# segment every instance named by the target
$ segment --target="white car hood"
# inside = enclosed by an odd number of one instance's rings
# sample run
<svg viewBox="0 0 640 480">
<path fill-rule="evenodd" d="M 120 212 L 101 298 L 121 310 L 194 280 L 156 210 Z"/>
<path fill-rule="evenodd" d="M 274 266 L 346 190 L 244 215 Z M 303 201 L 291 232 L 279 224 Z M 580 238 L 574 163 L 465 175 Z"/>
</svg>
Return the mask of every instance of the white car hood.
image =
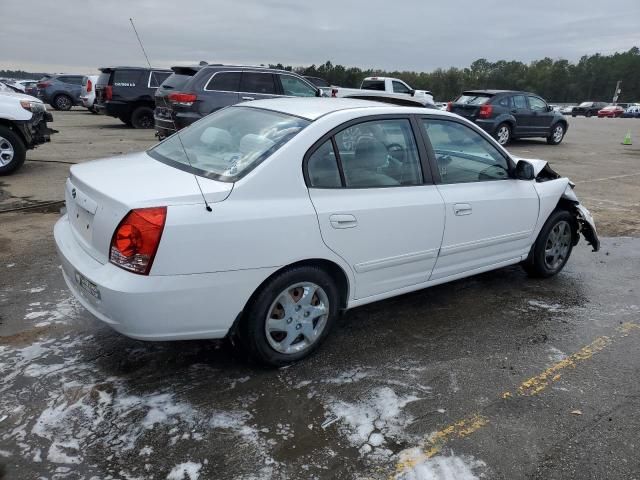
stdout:
<svg viewBox="0 0 640 480">
<path fill-rule="evenodd" d="M 43 102 L 35 97 L 25 94 L 21 93 L 13 92 L 0 91 L 0 95 L 13 97 L 17 99 L 18 100 L 25 100 L 33 102 L 42 103 L 44 103 Z"/>
</svg>

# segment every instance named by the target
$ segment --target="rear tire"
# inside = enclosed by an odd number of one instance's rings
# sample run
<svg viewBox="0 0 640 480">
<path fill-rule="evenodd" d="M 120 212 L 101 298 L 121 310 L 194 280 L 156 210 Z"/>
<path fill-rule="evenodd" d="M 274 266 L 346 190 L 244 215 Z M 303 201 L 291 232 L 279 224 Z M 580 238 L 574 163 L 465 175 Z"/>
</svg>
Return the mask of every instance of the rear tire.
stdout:
<svg viewBox="0 0 640 480">
<path fill-rule="evenodd" d="M 552 127 L 550 136 L 546 138 L 548 145 L 557 145 L 561 143 L 566 133 L 566 129 L 563 123 L 557 123 Z"/>
<path fill-rule="evenodd" d="M 153 109 L 148 107 L 142 106 L 134 110 L 131 116 L 131 123 L 134 128 L 139 129 L 147 129 L 154 128 L 154 114 Z"/>
<path fill-rule="evenodd" d="M 556 275 L 563 269 L 570 256 L 577 233 L 576 222 L 574 216 L 566 210 L 555 210 L 548 218 L 540 232 L 532 248 L 528 259 L 523 263 L 523 267 L 531 277 L 546 278 Z"/>
<path fill-rule="evenodd" d="M 512 131 L 511 126 L 507 123 L 501 123 L 496 129 L 494 135 L 499 144 L 503 146 L 508 144 L 512 138 Z"/>
<path fill-rule="evenodd" d="M 590 111 L 587 111 L 585 115 L 588 118 L 592 116 L 594 114 Z"/>
<path fill-rule="evenodd" d="M 121 116 L 117 118 L 127 126 L 130 127 L 132 127 L 131 117 Z"/>
<path fill-rule="evenodd" d="M 73 99 L 67 95 L 63 94 L 58 94 L 53 100 L 52 105 L 56 110 L 61 111 L 67 111 L 71 109 L 73 105 Z"/>
<path fill-rule="evenodd" d="M 253 358 L 263 364 L 278 367 L 301 360 L 314 352 L 327 337 L 337 317 L 340 297 L 334 279 L 325 271 L 315 266 L 301 266 L 288 269 L 276 275 L 260 288 L 250 301 L 239 326 L 239 335 L 241 343 Z"/>
<path fill-rule="evenodd" d="M 19 135 L 9 128 L 4 126 L 0 125 L 0 176 L 11 174 L 19 168 L 24 162 L 26 158 L 26 147 Z"/>
</svg>

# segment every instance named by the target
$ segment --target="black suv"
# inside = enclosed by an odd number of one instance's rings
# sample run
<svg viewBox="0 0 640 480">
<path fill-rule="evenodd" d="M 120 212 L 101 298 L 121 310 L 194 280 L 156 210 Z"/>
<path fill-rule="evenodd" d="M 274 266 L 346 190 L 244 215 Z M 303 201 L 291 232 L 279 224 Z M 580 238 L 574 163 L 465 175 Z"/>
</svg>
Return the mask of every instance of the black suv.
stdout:
<svg viewBox="0 0 640 480">
<path fill-rule="evenodd" d="M 495 90 L 475 90 L 465 92 L 456 100 L 448 105 L 447 110 L 460 115 L 474 122 L 490 134 L 494 136 L 501 145 L 506 145 L 511 139 L 530 137 L 545 137 L 548 144 L 556 145 L 561 142 L 568 128 L 568 124 L 563 115 L 555 111 L 540 97 L 532 93 L 517 91 Z"/>
<path fill-rule="evenodd" d="M 283 96 L 299 96 L 306 97 L 321 96 L 320 90 L 302 77 L 292 72 L 258 67 L 211 64 L 192 66 L 182 66 L 172 67 L 173 74 L 167 78 L 155 94 L 156 107 L 155 114 L 156 136 L 163 138 L 205 116 L 221 108 L 241 102 Z"/>
<path fill-rule="evenodd" d="M 598 114 L 598 111 L 610 104 L 603 102 L 597 102 L 587 101 L 580 104 L 572 109 L 571 114 L 574 117 L 581 115 L 588 117 Z"/>
<path fill-rule="evenodd" d="M 154 70 L 138 67 L 107 67 L 98 69 L 102 72 L 97 81 L 95 106 L 99 113 L 118 118 L 127 125 L 137 128 L 154 128 L 153 112 L 155 107 L 154 94 L 160 85 L 172 72 L 168 70 Z"/>
</svg>

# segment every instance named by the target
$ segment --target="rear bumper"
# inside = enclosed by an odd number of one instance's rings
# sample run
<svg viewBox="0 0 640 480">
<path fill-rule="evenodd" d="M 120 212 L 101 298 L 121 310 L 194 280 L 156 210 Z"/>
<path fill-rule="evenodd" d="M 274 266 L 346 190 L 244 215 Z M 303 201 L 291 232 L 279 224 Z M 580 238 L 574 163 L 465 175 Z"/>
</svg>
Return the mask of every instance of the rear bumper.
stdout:
<svg viewBox="0 0 640 480">
<path fill-rule="evenodd" d="M 179 130 L 188 126 L 202 118 L 202 116 L 197 113 L 191 112 L 173 112 L 168 114 L 173 116 L 168 118 L 167 113 L 159 114 L 159 108 L 156 108 L 154 115 L 154 119 L 156 134 L 157 137 L 164 138 L 169 136 L 176 132 L 176 128 Z M 166 112 L 167 109 L 163 108 L 162 111 Z"/>
<path fill-rule="evenodd" d="M 261 269 L 188 275 L 144 276 L 131 273 L 109 263 L 101 264 L 83 250 L 76 240 L 66 214 L 54 226 L 54 237 L 65 281 L 73 294 L 92 315 L 115 330 L 129 337 L 144 340 L 174 340 L 216 338 L 224 337 L 243 308 L 252 292 L 269 273 Z M 99 299 L 80 286 L 76 272 L 95 285 L 99 293 Z"/>
<path fill-rule="evenodd" d="M 81 96 L 80 98 L 81 102 L 84 107 L 89 108 L 93 107 L 95 99 L 95 97 Z"/>
</svg>

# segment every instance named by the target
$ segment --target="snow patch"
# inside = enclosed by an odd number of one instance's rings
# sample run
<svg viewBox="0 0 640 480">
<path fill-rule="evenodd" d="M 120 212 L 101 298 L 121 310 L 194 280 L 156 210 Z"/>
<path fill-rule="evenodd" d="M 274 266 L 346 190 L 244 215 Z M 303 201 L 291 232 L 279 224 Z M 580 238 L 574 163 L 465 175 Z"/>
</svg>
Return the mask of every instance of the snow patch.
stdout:
<svg viewBox="0 0 640 480">
<path fill-rule="evenodd" d="M 41 287 L 37 287 L 26 290 L 29 293 L 40 293 L 42 292 L 47 288 L 43 286 Z"/>
<path fill-rule="evenodd" d="M 560 350 L 552 346 L 548 347 L 549 354 L 548 356 L 549 360 L 555 363 L 559 362 L 567 358 L 566 354 Z"/>
<path fill-rule="evenodd" d="M 437 456 L 430 458 L 425 458 L 424 453 L 418 448 L 414 448 L 404 453 L 403 458 L 407 460 L 414 466 L 405 470 L 395 477 L 398 480 L 478 480 L 482 475 L 474 473 L 478 470 L 487 467 L 485 463 L 470 456 Z"/>
<path fill-rule="evenodd" d="M 200 476 L 200 471 L 203 465 L 199 463 L 190 462 L 186 462 L 175 466 L 166 477 L 167 480 L 198 480 Z"/>
<path fill-rule="evenodd" d="M 537 310 L 546 310 L 550 312 L 555 312 L 562 311 L 562 305 L 558 304 L 550 304 L 542 301 L 536 300 L 529 300 L 528 303 L 530 309 Z"/>
</svg>

